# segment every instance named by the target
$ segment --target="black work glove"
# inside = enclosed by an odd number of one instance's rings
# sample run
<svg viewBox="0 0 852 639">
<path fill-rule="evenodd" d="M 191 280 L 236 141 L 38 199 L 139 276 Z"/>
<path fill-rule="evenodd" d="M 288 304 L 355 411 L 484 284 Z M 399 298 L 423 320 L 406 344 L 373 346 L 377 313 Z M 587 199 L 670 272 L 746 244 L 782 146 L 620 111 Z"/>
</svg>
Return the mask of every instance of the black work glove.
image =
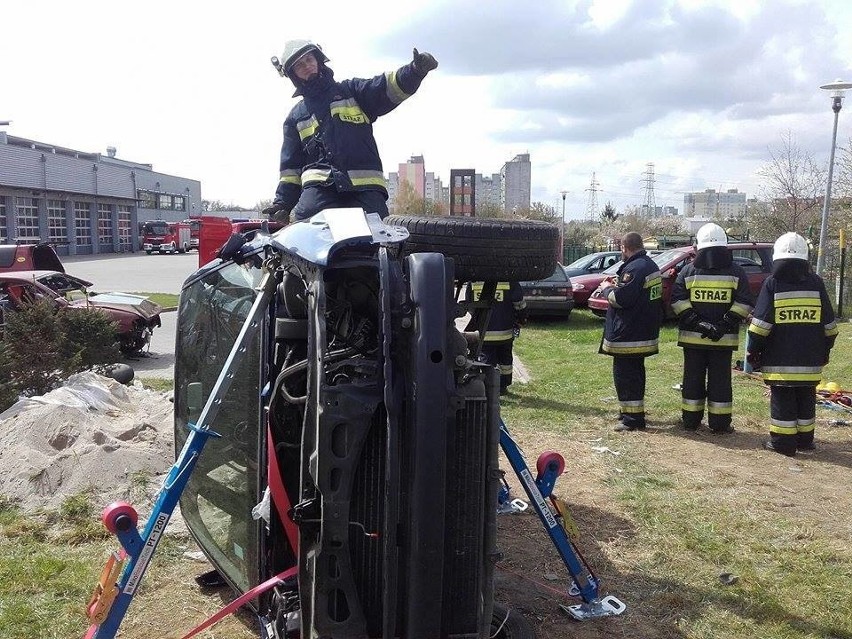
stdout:
<svg viewBox="0 0 852 639">
<path fill-rule="evenodd" d="M 683 330 L 692 331 L 698 331 L 698 324 L 701 320 L 699 315 L 691 308 L 684 311 L 679 318 L 679 325 Z"/>
<path fill-rule="evenodd" d="M 430 53 L 426 52 L 420 53 L 415 47 L 413 50 L 413 64 L 418 73 L 424 76 L 430 71 L 435 70 L 438 66 L 438 62 Z"/>
<path fill-rule="evenodd" d="M 702 338 L 707 338 L 716 341 L 719 339 L 713 339 L 717 332 L 717 327 L 710 322 L 703 320 L 699 320 L 695 327 L 697 332 L 699 332 L 702 336 Z"/>
<path fill-rule="evenodd" d="M 731 332 L 735 332 L 738 331 L 739 327 L 743 320 L 744 319 L 735 313 L 729 311 L 724 314 L 723 320 L 723 328 Z"/>
<path fill-rule="evenodd" d="M 286 224 L 289 220 L 289 212 L 284 204 L 278 203 L 263 209 L 261 213 L 271 221 L 282 222 Z"/>
</svg>

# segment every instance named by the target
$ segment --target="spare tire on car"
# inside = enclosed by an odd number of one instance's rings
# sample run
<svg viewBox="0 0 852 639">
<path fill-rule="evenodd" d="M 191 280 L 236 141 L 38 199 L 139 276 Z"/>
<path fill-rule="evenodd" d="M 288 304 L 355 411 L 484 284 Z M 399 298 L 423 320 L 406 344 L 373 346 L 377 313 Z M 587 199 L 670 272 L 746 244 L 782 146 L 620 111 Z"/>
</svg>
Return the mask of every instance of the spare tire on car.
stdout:
<svg viewBox="0 0 852 639">
<path fill-rule="evenodd" d="M 552 274 L 556 266 L 559 247 L 559 227 L 545 222 L 529 220 L 512 220 L 460 217 L 422 217 L 391 215 L 384 220 L 384 224 L 405 227 L 410 236 L 403 246 L 404 255 L 425 252 L 441 253 L 454 261 L 456 279 L 460 281 L 512 280 L 517 281 L 532 281 L 545 278 Z"/>
</svg>

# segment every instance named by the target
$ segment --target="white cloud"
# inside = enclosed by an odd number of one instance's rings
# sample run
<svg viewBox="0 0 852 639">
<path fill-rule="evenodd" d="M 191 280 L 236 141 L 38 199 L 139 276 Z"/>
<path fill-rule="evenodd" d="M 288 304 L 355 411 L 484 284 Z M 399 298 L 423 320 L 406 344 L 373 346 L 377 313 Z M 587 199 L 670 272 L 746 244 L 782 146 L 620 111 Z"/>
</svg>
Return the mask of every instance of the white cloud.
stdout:
<svg viewBox="0 0 852 639">
<path fill-rule="evenodd" d="M 119 157 L 154 164 L 155 170 L 201 179 L 203 196 L 248 206 L 271 197 L 276 184 L 281 122 L 294 103 L 290 82 L 279 78 L 268 61 L 290 37 L 312 37 L 323 45 L 338 78 L 367 77 L 407 62 L 413 46 L 433 52 L 441 63 L 415 96 L 374 126 L 387 172 L 413 154 L 424 154 L 428 169 L 448 179 L 450 167 L 466 167 L 490 176 L 516 153 L 532 153 L 534 199 L 561 205 L 560 190 L 568 188 L 568 212 L 583 214 L 593 171 L 601 185 L 600 205 L 611 199 L 617 206 L 642 203 L 643 171 L 654 162 L 659 192 L 673 205 L 684 189 L 737 187 L 754 194 L 754 172 L 788 129 L 821 160 L 827 162 L 832 117 L 828 96 L 816 87 L 850 73 L 852 10 L 844 0 L 707 1 L 689 0 L 545 0 L 525 5 L 499 0 L 486 6 L 436 1 L 408 11 L 391 2 L 325 3 L 318 9 L 267 0 L 236 5 L 155 0 L 139 5 L 92 0 L 29 2 L 13 0 L 4 4 L 4 35 L 0 42 L 0 75 L 3 85 L 0 119 L 13 119 L 10 134 L 88 151 L 117 146 Z M 849 139 L 852 123 L 844 109 L 838 138 Z"/>
</svg>

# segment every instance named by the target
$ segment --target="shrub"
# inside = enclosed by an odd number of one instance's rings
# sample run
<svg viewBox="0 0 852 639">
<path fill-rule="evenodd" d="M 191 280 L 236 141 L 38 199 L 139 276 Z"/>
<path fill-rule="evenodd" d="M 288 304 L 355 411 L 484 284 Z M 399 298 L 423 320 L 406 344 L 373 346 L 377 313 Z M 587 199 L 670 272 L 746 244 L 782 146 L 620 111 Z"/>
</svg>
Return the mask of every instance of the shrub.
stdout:
<svg viewBox="0 0 852 639">
<path fill-rule="evenodd" d="M 89 369 L 94 369 L 100 372 L 106 366 L 116 363 L 120 358 L 119 344 L 116 340 L 117 323 L 101 310 L 94 308 L 85 308 L 59 314 L 59 325 L 64 338 L 61 344 L 61 350 L 68 363 L 65 368 L 68 373 Z"/>
</svg>

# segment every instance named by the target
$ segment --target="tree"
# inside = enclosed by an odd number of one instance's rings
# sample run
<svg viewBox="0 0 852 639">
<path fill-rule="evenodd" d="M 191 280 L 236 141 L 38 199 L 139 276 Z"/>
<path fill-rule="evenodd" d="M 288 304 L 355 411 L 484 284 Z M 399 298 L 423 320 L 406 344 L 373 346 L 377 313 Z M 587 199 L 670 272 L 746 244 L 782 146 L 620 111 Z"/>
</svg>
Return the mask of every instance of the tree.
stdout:
<svg viewBox="0 0 852 639">
<path fill-rule="evenodd" d="M 601 214 L 601 221 L 605 223 L 615 221 L 618 217 L 616 210 L 612 203 L 608 201 L 605 206 Z"/>
<path fill-rule="evenodd" d="M 816 164 L 810 153 L 798 146 L 792 134 L 788 132 L 781 136 L 781 147 L 769 149 L 770 160 L 757 171 L 762 180 L 761 189 L 764 199 L 769 205 L 764 208 L 756 208 L 753 212 L 754 216 L 748 221 L 750 226 L 759 236 L 770 235 L 778 236 L 781 232 L 790 231 L 802 232 L 819 223 L 820 213 L 826 181 L 824 170 Z"/>
<path fill-rule="evenodd" d="M 557 212 L 556 207 L 540 202 L 533 202 L 529 208 L 518 209 L 512 213 L 512 217 L 517 217 L 525 219 L 545 221 L 557 225 L 561 223 L 561 214 Z"/>
</svg>

